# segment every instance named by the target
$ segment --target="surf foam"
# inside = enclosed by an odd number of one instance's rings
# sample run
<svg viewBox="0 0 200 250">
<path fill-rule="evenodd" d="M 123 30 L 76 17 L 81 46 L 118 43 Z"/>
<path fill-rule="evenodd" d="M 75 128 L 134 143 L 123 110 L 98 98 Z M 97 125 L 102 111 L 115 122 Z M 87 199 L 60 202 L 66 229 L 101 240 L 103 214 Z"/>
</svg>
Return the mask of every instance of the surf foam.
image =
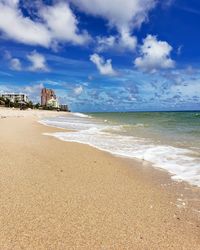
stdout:
<svg viewBox="0 0 200 250">
<path fill-rule="evenodd" d="M 119 156 L 139 159 L 151 162 L 154 167 L 165 169 L 172 174 L 172 179 L 186 181 L 194 185 L 200 186 L 200 159 L 196 157 L 193 151 L 189 149 L 175 147 L 168 145 L 160 145 L 155 141 L 145 138 L 130 136 L 107 132 L 112 130 L 117 131 L 121 125 L 109 125 L 103 121 L 96 120 L 84 115 L 72 114 L 66 117 L 42 120 L 42 123 L 47 125 L 70 129 L 71 130 L 76 130 L 76 132 L 60 132 L 48 134 L 64 141 L 83 143 Z"/>
</svg>

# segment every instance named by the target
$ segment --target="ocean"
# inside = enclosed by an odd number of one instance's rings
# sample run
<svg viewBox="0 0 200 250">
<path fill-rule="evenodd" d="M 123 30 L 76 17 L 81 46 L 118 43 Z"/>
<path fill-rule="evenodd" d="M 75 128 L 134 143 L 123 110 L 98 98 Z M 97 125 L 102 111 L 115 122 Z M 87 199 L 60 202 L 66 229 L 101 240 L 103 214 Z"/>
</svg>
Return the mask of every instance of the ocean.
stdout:
<svg viewBox="0 0 200 250">
<path fill-rule="evenodd" d="M 55 117 L 42 120 L 41 123 L 52 126 L 74 130 L 74 132 L 58 132 L 51 135 L 68 142 L 77 142 L 90 145 L 94 147 L 122 157 L 135 158 L 150 162 L 154 167 L 167 170 L 172 175 L 172 179 L 182 181 L 186 181 L 190 184 L 200 186 L 200 112 L 119 112 L 117 113 L 70 113 L 66 116 Z"/>
</svg>

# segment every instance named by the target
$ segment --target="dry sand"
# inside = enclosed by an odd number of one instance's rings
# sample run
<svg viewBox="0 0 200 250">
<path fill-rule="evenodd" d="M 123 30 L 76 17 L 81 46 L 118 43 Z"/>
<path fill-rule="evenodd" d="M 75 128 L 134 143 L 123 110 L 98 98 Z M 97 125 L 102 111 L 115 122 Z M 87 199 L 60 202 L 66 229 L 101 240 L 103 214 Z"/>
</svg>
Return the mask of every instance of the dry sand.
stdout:
<svg viewBox="0 0 200 250">
<path fill-rule="evenodd" d="M 54 132 L 60 129 L 47 127 L 37 123 L 38 116 L 50 116 L 49 112 L 32 113 L 32 111 L 18 111 L 18 117 L 12 117 L 17 111 L 11 111 L 8 118 L 0 119 L 0 250 L 27 249 L 46 249 L 50 250 L 73 249 L 175 249 L 196 250 L 200 249 L 200 222 L 198 216 L 190 215 L 190 210 L 177 207 L 177 197 L 173 192 L 174 188 L 169 190 L 163 186 L 163 180 L 171 183 L 170 179 L 163 173 L 156 175 L 160 171 L 147 170 L 139 163 L 131 161 L 131 164 L 124 160 L 85 145 L 63 142 L 53 137 L 43 135 L 44 132 Z M 0 110 L 0 116 L 4 117 L 7 111 Z M 51 116 L 57 114 L 52 111 Z M 171 184 L 176 186 L 180 184 Z"/>
</svg>

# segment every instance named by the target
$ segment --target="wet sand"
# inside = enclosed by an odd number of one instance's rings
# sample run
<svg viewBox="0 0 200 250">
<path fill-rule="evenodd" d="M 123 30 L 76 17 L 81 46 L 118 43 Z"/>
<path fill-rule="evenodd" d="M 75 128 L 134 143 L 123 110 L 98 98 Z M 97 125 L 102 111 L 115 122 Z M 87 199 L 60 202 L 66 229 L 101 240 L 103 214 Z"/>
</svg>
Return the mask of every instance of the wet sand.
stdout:
<svg viewBox="0 0 200 250">
<path fill-rule="evenodd" d="M 177 194 L 183 195 L 182 200 L 184 200 L 187 184 L 180 184 L 171 181 L 169 177 L 165 172 L 152 169 L 139 162 L 121 159 L 83 144 L 64 142 L 50 136 L 42 135 L 48 133 L 59 131 L 59 129 L 47 127 L 38 123 L 38 112 L 35 116 L 30 112 L 25 115 L 0 119 L 0 245 L 0 249 L 60 249 L 183 249 L 192 250 L 200 249 L 200 219 L 197 211 L 192 214 L 190 206 L 180 207 L 185 202 L 177 199 Z M 195 198 L 199 189 L 194 189 Z"/>
</svg>

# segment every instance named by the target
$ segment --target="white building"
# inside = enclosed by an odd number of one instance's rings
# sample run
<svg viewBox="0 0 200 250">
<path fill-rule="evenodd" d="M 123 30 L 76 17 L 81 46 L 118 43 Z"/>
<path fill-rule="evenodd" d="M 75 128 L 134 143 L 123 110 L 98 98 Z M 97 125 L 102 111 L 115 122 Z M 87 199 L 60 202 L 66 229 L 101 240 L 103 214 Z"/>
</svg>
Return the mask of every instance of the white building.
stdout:
<svg viewBox="0 0 200 250">
<path fill-rule="evenodd" d="M 5 93 L 0 95 L 5 99 L 9 99 L 12 103 L 13 101 L 13 103 L 17 101 L 19 102 L 23 102 L 27 103 L 29 100 L 28 101 L 28 96 L 26 94 L 20 93 Z"/>
<path fill-rule="evenodd" d="M 58 108 L 59 108 L 59 103 L 57 99 L 53 98 L 51 98 L 51 99 L 47 101 L 47 107 Z"/>
</svg>

